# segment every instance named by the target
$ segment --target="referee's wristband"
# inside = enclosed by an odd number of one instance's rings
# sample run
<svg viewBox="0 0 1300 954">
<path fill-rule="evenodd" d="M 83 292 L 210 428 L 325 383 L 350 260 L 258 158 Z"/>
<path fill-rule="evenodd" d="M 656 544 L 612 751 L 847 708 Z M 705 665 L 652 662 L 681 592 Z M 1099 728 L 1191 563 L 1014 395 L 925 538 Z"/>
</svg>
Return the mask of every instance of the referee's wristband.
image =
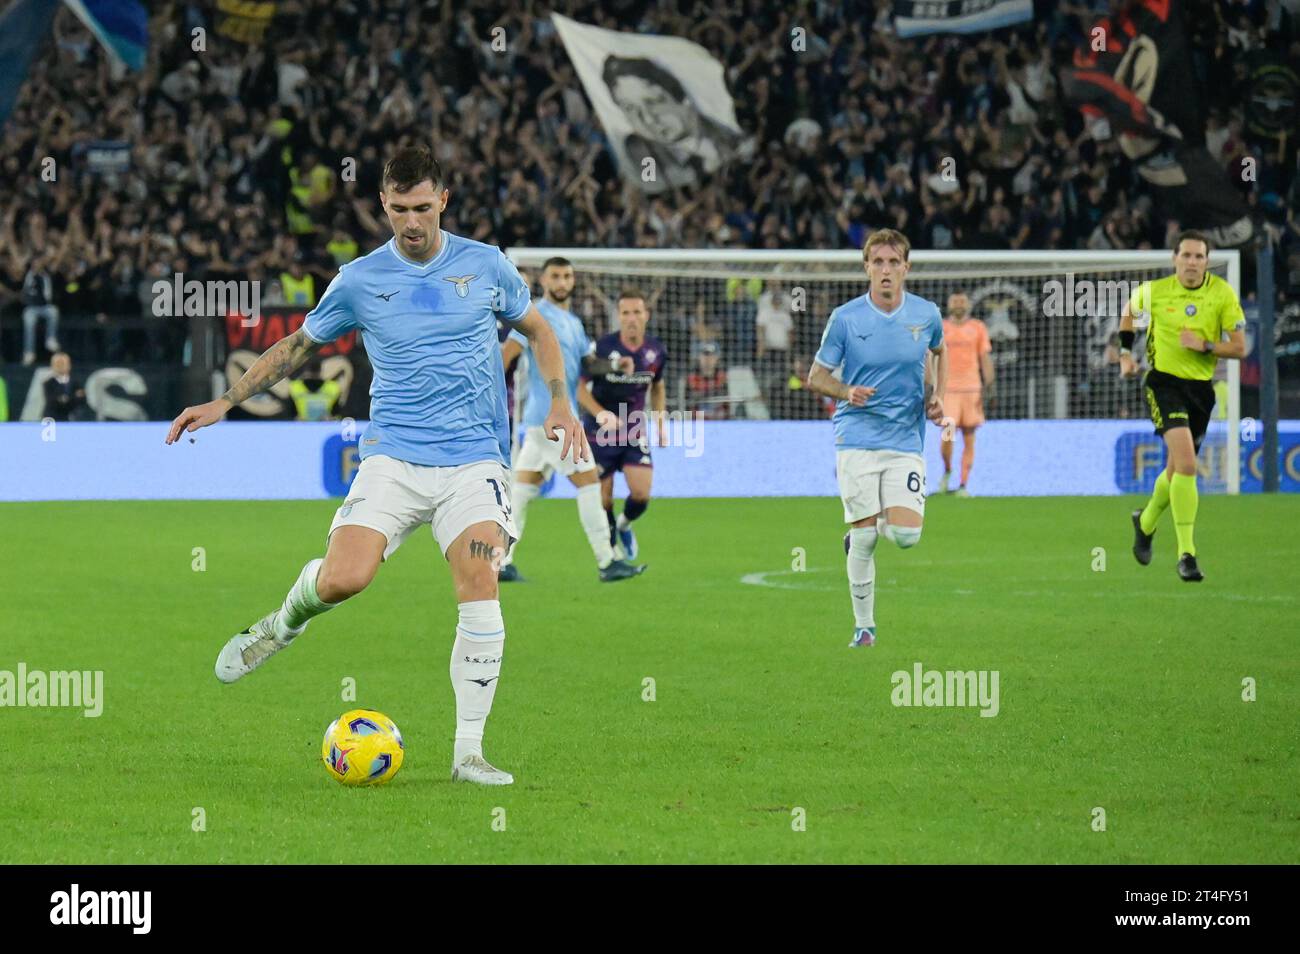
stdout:
<svg viewBox="0 0 1300 954">
<path fill-rule="evenodd" d="M 1136 333 L 1132 330 L 1121 330 L 1118 334 L 1121 349 L 1121 353 L 1130 352 L 1135 342 Z"/>
</svg>

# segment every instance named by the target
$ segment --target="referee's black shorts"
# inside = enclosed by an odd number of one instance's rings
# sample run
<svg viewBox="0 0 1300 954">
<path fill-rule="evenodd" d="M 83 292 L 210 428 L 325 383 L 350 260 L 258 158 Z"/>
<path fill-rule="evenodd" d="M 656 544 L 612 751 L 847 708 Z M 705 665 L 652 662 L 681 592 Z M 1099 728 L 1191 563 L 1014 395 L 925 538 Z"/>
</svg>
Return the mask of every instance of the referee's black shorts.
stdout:
<svg viewBox="0 0 1300 954">
<path fill-rule="evenodd" d="M 1163 435 L 1168 429 L 1186 426 L 1190 429 L 1197 451 L 1206 433 L 1215 402 L 1215 392 L 1211 381 L 1188 379 L 1152 369 L 1147 373 L 1144 383 L 1145 392 L 1156 434 Z"/>
</svg>

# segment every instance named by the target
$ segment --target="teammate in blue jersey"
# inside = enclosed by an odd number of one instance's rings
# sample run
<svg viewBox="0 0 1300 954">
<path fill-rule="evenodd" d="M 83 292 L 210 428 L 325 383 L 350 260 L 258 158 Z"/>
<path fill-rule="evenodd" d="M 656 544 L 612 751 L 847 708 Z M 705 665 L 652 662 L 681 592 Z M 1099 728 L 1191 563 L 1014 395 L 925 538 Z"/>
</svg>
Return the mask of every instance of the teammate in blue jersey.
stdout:
<svg viewBox="0 0 1300 954">
<path fill-rule="evenodd" d="M 870 235 L 864 248 L 864 267 L 870 281 L 869 292 L 836 308 L 830 316 L 809 377 L 810 388 L 839 400 L 833 418 L 837 460 L 837 476 L 849 533 L 845 537 L 848 575 L 856 627 L 850 646 L 869 646 L 875 643 L 874 594 L 874 555 L 879 533 L 905 549 L 915 545 L 921 537 L 925 502 L 924 430 L 926 418 L 941 423 L 948 371 L 941 312 L 935 303 L 904 291 L 910 244 L 900 232 L 885 228 Z M 932 393 L 928 393 L 931 354 L 935 355 Z"/>
<path fill-rule="evenodd" d="M 656 419 L 659 446 L 667 446 L 665 369 L 669 353 L 660 340 L 645 333 L 649 317 L 645 296 L 636 288 L 624 288 L 617 300 L 619 330 L 597 340 L 593 356 L 609 362 L 608 370 L 586 374 L 577 396 L 583 412 L 583 422 L 601 479 L 602 499 L 617 557 L 631 559 L 637 557 L 638 545 L 631 525 L 648 509 L 653 473 L 648 434 L 650 416 Z M 621 470 L 629 492 L 622 511 L 615 519 L 613 508 L 614 474 Z"/>
<path fill-rule="evenodd" d="M 504 378 L 496 322 L 505 318 L 528 338 L 552 397 L 541 427 L 561 441 L 560 454 L 585 460 L 590 452 L 566 394 L 562 355 L 552 329 L 531 304 L 528 286 L 500 249 L 442 231 L 439 223 L 449 197 L 442 171 L 426 146 L 401 149 L 385 166 L 380 197 L 395 237 L 368 255 L 343 266 L 301 328 L 268 349 L 221 399 L 184 410 L 173 422 L 166 443 L 219 420 L 232 408 L 292 373 L 327 343 L 351 329 L 362 328 L 374 375 L 371 391 L 371 419 L 360 443 L 361 466 L 329 529 L 326 556 L 308 561 L 281 606 L 229 640 L 217 658 L 216 675 L 223 683 L 236 681 L 291 644 L 312 619 L 365 589 L 387 557 L 416 529 L 428 524 L 450 567 L 460 611 L 449 669 L 457 705 L 452 779 L 490 785 L 510 784 L 514 778 L 485 761 L 482 751 L 483 730 L 499 679 L 505 632 L 497 591 L 497 571 L 516 534 L 509 495 L 509 440 Z"/>
<path fill-rule="evenodd" d="M 528 357 L 528 380 L 522 420 L 525 436 L 514 472 L 514 483 L 511 496 L 517 541 L 504 560 L 499 576 L 502 581 L 522 580 L 512 558 L 524 531 L 527 508 L 551 472 L 557 470 L 569 478 L 576 488 L 578 518 L 595 556 L 601 582 L 612 582 L 638 575 L 644 568 L 615 558 L 602 501 L 595 461 L 561 456 L 559 446 L 545 436 L 544 425 L 550 406 L 550 397 L 540 365 L 533 359 L 527 337 L 512 330 L 503 348 L 503 360 L 507 366 L 522 353 Z M 595 374 L 612 368 L 610 360 L 594 358 L 594 343 L 589 339 L 580 319 L 565 308 L 575 287 L 575 272 L 569 260 L 556 256 L 544 262 L 539 279 L 545 296 L 536 309 L 550 324 L 563 352 L 567 394 L 576 415 L 576 393 L 581 373 Z"/>
</svg>

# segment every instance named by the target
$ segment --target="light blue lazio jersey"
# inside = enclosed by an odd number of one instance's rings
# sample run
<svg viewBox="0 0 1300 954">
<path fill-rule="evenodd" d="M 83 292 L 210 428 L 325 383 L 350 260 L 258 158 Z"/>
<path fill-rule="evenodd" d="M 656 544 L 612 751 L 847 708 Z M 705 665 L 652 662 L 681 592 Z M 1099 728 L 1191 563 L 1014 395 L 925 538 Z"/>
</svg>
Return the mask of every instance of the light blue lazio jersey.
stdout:
<svg viewBox="0 0 1300 954">
<path fill-rule="evenodd" d="M 902 304 L 889 315 L 877 309 L 867 293 L 844 304 L 831 312 L 815 361 L 830 369 L 842 368 L 841 379 L 847 385 L 873 387 L 877 389 L 864 406 L 855 408 L 847 401 L 839 401 L 833 417 L 836 449 L 875 449 L 920 454 L 924 445 L 924 371 L 927 352 L 943 342 L 942 316 L 936 303 L 906 292 Z"/>
<path fill-rule="evenodd" d="M 402 256 L 392 240 L 367 255 L 343 265 L 303 325 L 306 335 L 319 342 L 329 342 L 352 329 L 361 329 L 373 369 L 370 422 L 360 442 L 360 458 L 381 454 L 420 465 L 451 466 L 490 460 L 509 462 L 509 432 L 504 376 L 496 321 L 497 315 L 513 323 L 525 317 L 530 303 L 529 287 L 499 248 L 441 231 L 441 247 L 433 259 L 421 265 Z"/>
<path fill-rule="evenodd" d="M 558 339 L 563 358 L 565 374 L 571 403 L 575 416 L 578 412 L 576 395 L 583 358 L 594 350 L 594 344 L 588 337 L 580 319 L 565 309 L 542 299 L 537 304 L 538 312 L 547 320 Z M 521 332 L 513 330 L 509 337 L 521 344 L 528 357 L 528 388 L 525 401 L 523 421 L 525 427 L 539 427 L 544 424 L 551 404 L 550 392 L 541 370 L 531 351 L 529 341 Z"/>
</svg>

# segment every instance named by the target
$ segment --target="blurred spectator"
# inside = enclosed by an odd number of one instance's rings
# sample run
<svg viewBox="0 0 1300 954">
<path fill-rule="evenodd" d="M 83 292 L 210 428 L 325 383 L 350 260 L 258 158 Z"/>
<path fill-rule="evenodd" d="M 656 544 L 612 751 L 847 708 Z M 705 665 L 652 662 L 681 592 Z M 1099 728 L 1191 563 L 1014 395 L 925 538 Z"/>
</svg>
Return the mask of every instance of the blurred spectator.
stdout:
<svg viewBox="0 0 1300 954">
<path fill-rule="evenodd" d="M 52 373 L 44 382 L 44 394 L 45 402 L 42 417 L 60 421 L 68 421 L 85 406 L 85 392 L 80 381 L 72 377 L 72 360 L 65 352 L 57 352 L 52 356 L 50 365 Z"/>
<path fill-rule="evenodd" d="M 794 323 L 791 307 L 792 303 L 790 294 L 781 282 L 769 281 L 757 302 L 756 321 L 758 332 L 757 355 L 759 367 L 765 376 L 783 373 L 789 364 L 791 341 Z"/>
<path fill-rule="evenodd" d="M 719 366 L 719 348 L 715 343 L 709 342 L 701 345 L 695 359 L 695 367 L 687 378 L 687 406 L 701 418 L 708 419 L 725 419 L 731 415 L 727 399 L 727 374 Z"/>
<path fill-rule="evenodd" d="M 45 348 L 52 353 L 60 350 L 58 339 L 59 308 L 54 303 L 54 280 L 50 270 L 55 260 L 53 254 L 42 254 L 33 257 L 25 275 L 22 286 L 23 364 L 29 366 L 35 363 L 38 320 L 45 319 Z"/>
<path fill-rule="evenodd" d="M 296 253 L 291 261 L 288 270 L 280 274 L 280 284 L 284 299 L 289 305 L 307 307 L 315 306 L 317 300 L 314 277 L 307 271 L 302 253 Z"/>
<path fill-rule="evenodd" d="M 304 366 L 301 376 L 290 382 L 290 395 L 294 405 L 297 421 L 320 421 L 333 420 L 334 410 L 341 396 L 341 388 L 336 381 L 324 378 L 321 359 L 313 359 Z"/>
</svg>

